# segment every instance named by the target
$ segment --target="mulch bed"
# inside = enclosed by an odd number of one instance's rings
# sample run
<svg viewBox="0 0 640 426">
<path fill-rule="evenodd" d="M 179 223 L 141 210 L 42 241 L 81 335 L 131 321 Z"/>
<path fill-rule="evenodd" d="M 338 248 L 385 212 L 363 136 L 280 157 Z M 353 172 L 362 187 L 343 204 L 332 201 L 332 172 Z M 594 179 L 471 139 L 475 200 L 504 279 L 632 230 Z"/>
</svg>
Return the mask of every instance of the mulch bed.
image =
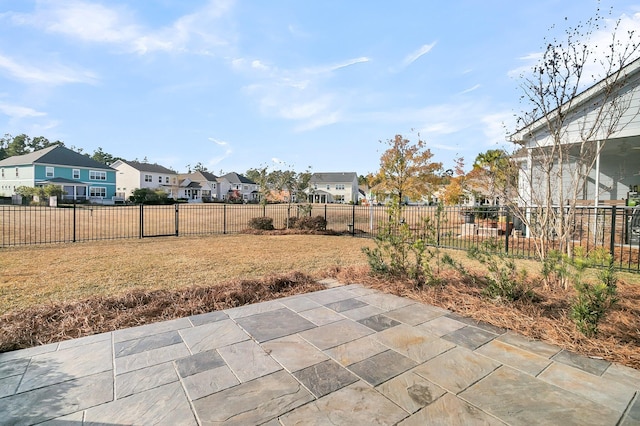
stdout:
<svg viewBox="0 0 640 426">
<path fill-rule="evenodd" d="M 591 357 L 604 359 L 622 364 L 640 370 L 640 286 L 619 281 L 617 289 L 619 301 L 600 323 L 598 336 L 594 338 L 587 338 L 578 331 L 569 316 L 570 304 L 574 295 L 573 290 L 566 291 L 545 289 L 542 285 L 533 285 L 534 299 L 511 302 L 491 300 L 482 294 L 483 287 L 480 281 L 474 283 L 461 277 L 455 271 L 444 271 L 440 274 L 445 284 L 416 289 L 411 282 L 391 281 L 369 276 L 368 267 L 333 270 L 333 277 L 345 283 L 365 283 L 370 287 L 447 309 L 460 315 L 489 323 L 502 328 L 512 330 L 527 337 L 544 341 L 576 353 Z"/>
<path fill-rule="evenodd" d="M 151 291 L 135 290 L 120 296 L 112 297 L 94 297 L 78 302 L 48 304 L 11 312 L 0 316 L 0 352 L 9 351 L 91 335 L 154 322 L 162 321 L 225 309 L 323 289 L 322 285 L 317 283 L 315 279 L 302 273 L 292 273 L 285 275 L 272 276 L 259 280 L 247 280 L 209 287 L 193 287 L 177 290 L 161 290 Z"/>
</svg>

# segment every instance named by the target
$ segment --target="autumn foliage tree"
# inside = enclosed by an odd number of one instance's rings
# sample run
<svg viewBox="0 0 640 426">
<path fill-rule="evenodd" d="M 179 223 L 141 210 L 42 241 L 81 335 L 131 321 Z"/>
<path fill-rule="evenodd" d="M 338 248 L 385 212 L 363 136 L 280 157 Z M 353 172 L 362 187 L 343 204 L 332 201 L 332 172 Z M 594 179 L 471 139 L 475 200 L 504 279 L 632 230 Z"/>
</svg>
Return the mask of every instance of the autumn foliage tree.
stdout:
<svg viewBox="0 0 640 426">
<path fill-rule="evenodd" d="M 442 168 L 442 163 L 432 161 L 433 154 L 426 146 L 425 142 L 419 138 L 417 142 L 412 142 L 401 135 L 397 135 L 392 139 L 387 140 L 388 149 L 381 156 L 379 170 L 372 180 L 377 184 L 372 188 L 376 194 L 386 194 L 390 195 L 394 203 L 400 205 L 404 202 L 406 198 L 419 199 L 433 192 L 432 186 L 439 179 L 438 173 Z"/>
</svg>

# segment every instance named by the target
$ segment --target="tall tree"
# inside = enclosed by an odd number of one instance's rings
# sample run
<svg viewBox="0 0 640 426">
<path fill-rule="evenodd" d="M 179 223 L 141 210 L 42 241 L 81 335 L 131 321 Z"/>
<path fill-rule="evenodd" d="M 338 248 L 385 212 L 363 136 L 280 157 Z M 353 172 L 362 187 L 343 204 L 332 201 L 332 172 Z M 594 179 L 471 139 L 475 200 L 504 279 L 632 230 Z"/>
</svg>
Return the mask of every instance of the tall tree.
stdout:
<svg viewBox="0 0 640 426">
<path fill-rule="evenodd" d="M 556 247 L 571 256 L 576 200 L 582 197 L 596 161 L 609 138 L 638 116 L 637 102 L 631 102 L 634 90 L 624 91 L 628 79 L 625 68 L 638 54 L 638 35 L 634 31 L 618 34 L 620 21 L 613 27 L 610 40 L 602 52 L 594 39 L 597 31 L 607 27 L 606 20 L 598 11 L 592 19 L 566 29 L 563 39 L 545 37 L 544 50 L 539 61 L 528 74 L 522 76 L 521 88 L 524 111 L 518 119 L 519 131 L 511 137 L 514 142 L 528 149 L 520 175 L 519 190 L 519 209 L 514 210 L 526 225 L 540 258 L 544 259 L 551 248 Z"/>
<path fill-rule="evenodd" d="M 384 142 L 389 147 L 382 155 L 380 161 L 380 168 L 374 180 L 378 182 L 374 188 L 374 192 L 390 194 L 395 203 L 401 205 L 406 198 L 418 199 L 430 195 L 433 191 L 432 185 L 438 181 L 438 173 L 442 168 L 442 163 L 432 161 L 433 154 L 426 146 L 425 142 L 419 138 L 415 144 L 399 135 Z"/>
<path fill-rule="evenodd" d="M 91 158 L 96 161 L 100 162 L 107 165 L 110 165 L 121 158 L 117 157 L 116 157 L 104 151 L 102 147 L 98 147 L 98 149 L 94 151 L 93 155 L 89 158 Z"/>
</svg>

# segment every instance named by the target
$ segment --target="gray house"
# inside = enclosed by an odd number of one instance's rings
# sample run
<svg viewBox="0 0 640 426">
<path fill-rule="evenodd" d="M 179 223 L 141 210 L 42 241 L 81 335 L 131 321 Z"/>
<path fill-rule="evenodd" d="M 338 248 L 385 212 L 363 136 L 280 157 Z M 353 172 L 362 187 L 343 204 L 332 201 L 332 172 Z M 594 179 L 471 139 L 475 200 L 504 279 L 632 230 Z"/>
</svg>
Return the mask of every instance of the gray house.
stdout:
<svg viewBox="0 0 640 426">
<path fill-rule="evenodd" d="M 563 105 L 562 145 L 568 147 L 563 164 L 563 171 L 551 185 L 550 192 L 557 198 L 553 201 L 560 205 L 566 204 L 568 199 L 559 199 L 558 193 L 562 183 L 564 188 L 570 187 L 580 169 L 593 162 L 593 167 L 588 174 L 586 182 L 576 198 L 585 204 L 596 205 L 603 202 L 622 203 L 640 187 L 640 58 L 621 69 L 621 85 L 615 88 L 613 95 L 608 90 L 612 87 L 604 80 L 585 90 L 574 99 L 570 105 Z M 541 158 L 553 156 L 553 137 L 547 125 L 557 118 L 557 110 L 541 118 L 510 136 L 512 141 L 520 144 L 523 148 L 514 159 L 520 164 L 519 184 L 520 204 L 529 205 L 546 193 Z M 616 109 L 625 113 L 618 117 L 609 117 L 601 112 Z M 607 127 L 615 129 L 608 135 Z M 594 123 L 603 123 L 599 129 Z M 552 167 L 558 167 L 558 159 Z M 595 130 L 588 135 L 586 130 Z"/>
<path fill-rule="evenodd" d="M 358 178 L 356 172 L 327 172 L 323 173 L 313 173 L 310 179 L 309 186 L 309 201 L 315 203 L 357 203 L 359 197 Z"/>
</svg>

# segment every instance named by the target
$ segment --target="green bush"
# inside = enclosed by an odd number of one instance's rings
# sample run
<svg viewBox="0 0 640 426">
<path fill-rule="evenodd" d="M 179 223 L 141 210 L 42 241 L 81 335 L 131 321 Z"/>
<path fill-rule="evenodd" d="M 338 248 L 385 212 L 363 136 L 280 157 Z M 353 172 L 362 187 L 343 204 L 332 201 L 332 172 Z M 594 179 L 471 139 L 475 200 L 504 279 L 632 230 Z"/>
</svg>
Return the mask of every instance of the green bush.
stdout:
<svg viewBox="0 0 640 426">
<path fill-rule="evenodd" d="M 251 229 L 264 230 L 274 230 L 273 218 L 269 217 L 257 217 L 250 219 L 248 224 Z"/>
<path fill-rule="evenodd" d="M 613 307 L 617 301 L 617 280 L 613 257 L 604 250 L 600 249 L 592 252 L 589 256 L 585 256 L 582 250 L 577 252 L 572 263 L 575 268 L 573 279 L 577 295 L 571 306 L 570 316 L 576 325 L 577 329 L 587 337 L 595 337 L 598 333 L 598 325 L 609 309 Z M 584 282 L 582 278 L 582 273 L 587 267 L 603 263 L 607 265 L 597 273 L 598 282 L 594 283 Z"/>
<path fill-rule="evenodd" d="M 484 294 L 492 299 L 513 301 L 525 298 L 531 298 L 532 294 L 530 290 L 526 285 L 526 270 L 518 271 L 515 263 L 513 259 L 507 256 L 502 246 L 496 239 L 482 241 L 479 247 L 472 247 L 467 253 L 468 257 L 476 260 L 487 267 L 488 275 L 486 278 L 487 285 L 484 290 Z"/>
<path fill-rule="evenodd" d="M 167 194 L 164 190 L 160 189 L 143 188 L 139 188 L 134 190 L 132 195 L 129 198 L 130 201 L 136 204 L 161 205 L 167 204 L 171 204 L 174 202 L 173 199 L 169 199 Z"/>
</svg>

